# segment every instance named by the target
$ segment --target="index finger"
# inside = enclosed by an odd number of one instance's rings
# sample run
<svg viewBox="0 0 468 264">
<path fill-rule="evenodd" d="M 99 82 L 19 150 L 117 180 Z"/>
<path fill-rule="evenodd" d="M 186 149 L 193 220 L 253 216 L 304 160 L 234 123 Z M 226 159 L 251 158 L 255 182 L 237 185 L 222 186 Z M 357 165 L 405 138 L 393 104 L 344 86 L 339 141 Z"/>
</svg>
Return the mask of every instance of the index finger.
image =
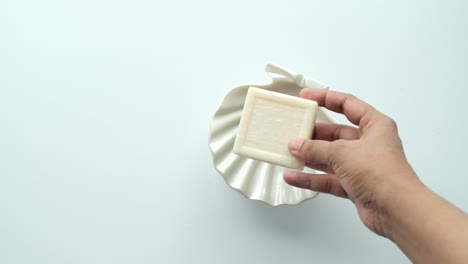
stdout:
<svg viewBox="0 0 468 264">
<path fill-rule="evenodd" d="M 356 125 L 364 126 L 366 125 L 361 123 L 366 115 L 370 115 L 367 117 L 374 117 L 380 113 L 377 110 L 368 104 L 354 96 L 349 94 L 321 89 L 309 88 L 305 88 L 300 92 L 300 97 L 312 100 L 317 102 L 319 106 L 322 106 L 332 111 L 343 114 L 346 116 L 349 121 Z M 374 118 L 366 118 L 367 121 Z"/>
</svg>

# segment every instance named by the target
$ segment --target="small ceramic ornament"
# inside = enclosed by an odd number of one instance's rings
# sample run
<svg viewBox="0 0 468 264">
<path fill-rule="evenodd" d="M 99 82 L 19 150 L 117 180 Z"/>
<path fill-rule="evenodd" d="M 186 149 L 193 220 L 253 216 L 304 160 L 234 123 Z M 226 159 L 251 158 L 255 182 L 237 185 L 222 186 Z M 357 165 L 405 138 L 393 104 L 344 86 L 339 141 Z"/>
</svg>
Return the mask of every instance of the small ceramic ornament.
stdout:
<svg viewBox="0 0 468 264">
<path fill-rule="evenodd" d="M 270 63 L 266 67 L 266 71 L 272 79 L 272 83 L 265 85 L 244 85 L 231 89 L 223 99 L 212 120 L 209 146 L 212 153 L 214 164 L 218 172 L 222 175 L 229 186 L 240 192 L 249 199 L 262 201 L 274 206 L 285 204 L 297 204 L 307 199 L 315 197 L 318 193 L 311 191 L 293 187 L 284 182 L 283 174 L 287 169 L 280 166 L 240 156 L 233 153 L 233 148 L 247 92 L 250 86 L 294 96 L 298 96 L 302 88 L 312 88 L 329 89 L 326 85 L 313 79 Z M 317 113 L 316 122 L 325 123 L 338 123 L 327 110 L 320 107 Z M 306 167 L 303 172 L 314 173 L 322 173 Z"/>
</svg>

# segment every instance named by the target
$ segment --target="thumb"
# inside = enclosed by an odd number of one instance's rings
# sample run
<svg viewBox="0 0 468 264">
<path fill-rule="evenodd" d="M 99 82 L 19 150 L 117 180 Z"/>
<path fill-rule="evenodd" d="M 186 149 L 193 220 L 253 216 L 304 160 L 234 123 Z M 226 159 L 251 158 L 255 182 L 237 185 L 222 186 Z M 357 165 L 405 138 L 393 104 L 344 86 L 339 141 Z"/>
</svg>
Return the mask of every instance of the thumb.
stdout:
<svg viewBox="0 0 468 264">
<path fill-rule="evenodd" d="M 330 166 L 333 157 L 332 148 L 332 142 L 325 141 L 321 140 L 308 140 L 296 138 L 290 141 L 288 147 L 291 154 L 297 158 L 311 164 L 324 164 Z"/>
</svg>

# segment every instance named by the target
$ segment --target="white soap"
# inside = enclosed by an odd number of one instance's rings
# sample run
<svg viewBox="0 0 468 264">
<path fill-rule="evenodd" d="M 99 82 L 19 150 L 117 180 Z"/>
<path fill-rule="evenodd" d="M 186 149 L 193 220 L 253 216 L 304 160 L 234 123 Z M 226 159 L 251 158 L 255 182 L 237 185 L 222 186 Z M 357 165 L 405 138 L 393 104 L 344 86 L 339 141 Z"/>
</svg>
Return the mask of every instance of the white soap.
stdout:
<svg viewBox="0 0 468 264">
<path fill-rule="evenodd" d="M 291 155 L 288 149 L 288 144 L 291 139 L 298 138 L 309 139 L 312 134 L 318 110 L 317 102 L 266 90 L 253 87 L 250 87 L 247 94 L 233 150 L 235 154 L 262 161 L 298 170 L 304 169 L 304 162 Z"/>
</svg>

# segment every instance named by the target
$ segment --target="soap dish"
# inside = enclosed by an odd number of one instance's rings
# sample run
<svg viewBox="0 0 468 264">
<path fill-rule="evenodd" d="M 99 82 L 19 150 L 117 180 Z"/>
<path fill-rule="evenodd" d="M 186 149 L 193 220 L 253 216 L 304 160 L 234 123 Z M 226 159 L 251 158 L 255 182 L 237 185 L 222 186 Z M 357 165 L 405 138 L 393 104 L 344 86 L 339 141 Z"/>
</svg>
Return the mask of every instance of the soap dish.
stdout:
<svg viewBox="0 0 468 264">
<path fill-rule="evenodd" d="M 319 193 L 294 187 L 284 182 L 283 174 L 287 169 L 280 166 L 239 156 L 233 153 L 233 148 L 248 88 L 251 86 L 272 91 L 294 96 L 298 96 L 303 87 L 329 89 L 322 83 L 274 64 L 269 63 L 266 67 L 266 71 L 272 79 L 272 83 L 267 85 L 245 85 L 234 88 L 224 97 L 212 120 L 209 145 L 213 158 L 214 166 L 223 177 L 228 185 L 241 193 L 249 199 L 262 201 L 273 206 L 288 204 L 293 205 L 314 197 Z M 320 107 L 318 111 L 316 122 L 325 123 L 337 123 L 328 110 Z M 312 173 L 322 173 L 306 167 L 303 172 Z"/>
</svg>

